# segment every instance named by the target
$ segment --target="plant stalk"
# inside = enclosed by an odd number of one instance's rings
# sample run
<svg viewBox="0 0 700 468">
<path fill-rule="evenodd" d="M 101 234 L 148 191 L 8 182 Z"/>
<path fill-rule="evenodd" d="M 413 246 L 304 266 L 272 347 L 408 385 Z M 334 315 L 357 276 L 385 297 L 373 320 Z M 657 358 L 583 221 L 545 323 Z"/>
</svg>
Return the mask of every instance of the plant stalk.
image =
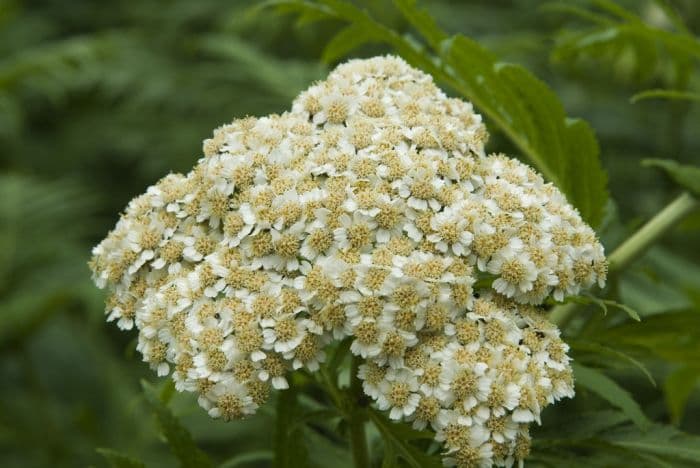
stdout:
<svg viewBox="0 0 700 468">
<path fill-rule="evenodd" d="M 612 253 L 608 258 L 610 274 L 618 272 L 640 257 L 647 249 L 692 211 L 699 206 L 698 200 L 688 192 L 684 192 L 650 220 L 641 228 L 618 247 Z M 554 308 L 548 319 L 560 327 L 565 326 L 572 318 L 578 307 L 577 303 L 567 303 Z"/>
<path fill-rule="evenodd" d="M 367 418 L 366 409 L 362 403 L 364 399 L 364 395 L 361 382 L 357 375 L 360 362 L 360 358 L 353 355 L 351 363 L 350 376 L 349 401 L 348 416 L 350 443 L 353 456 L 354 466 L 357 468 L 365 468 L 369 466 L 369 459 L 367 439 L 365 430 L 365 426 Z"/>
<path fill-rule="evenodd" d="M 694 196 L 687 192 L 683 193 L 656 215 L 633 235 L 620 245 L 608 258 L 610 272 L 616 272 L 624 268 L 636 259 L 654 243 L 665 234 L 674 226 L 698 206 L 698 201 Z"/>
</svg>

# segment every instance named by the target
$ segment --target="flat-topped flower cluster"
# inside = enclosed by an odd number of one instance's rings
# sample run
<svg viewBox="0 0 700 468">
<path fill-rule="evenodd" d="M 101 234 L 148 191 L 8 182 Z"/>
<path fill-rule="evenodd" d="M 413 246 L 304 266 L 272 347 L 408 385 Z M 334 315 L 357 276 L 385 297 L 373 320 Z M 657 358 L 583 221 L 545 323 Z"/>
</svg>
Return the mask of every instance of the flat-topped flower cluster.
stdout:
<svg viewBox="0 0 700 468">
<path fill-rule="evenodd" d="M 550 297 L 559 300 L 606 279 L 606 260 L 596 236 L 557 189 L 524 164 L 503 155 L 484 155 L 487 131 L 469 103 L 446 97 L 427 76 L 394 56 L 347 62 L 296 98 L 290 113 L 242 119 L 220 128 L 204 144 L 204 156 L 188 175 L 169 174 L 130 203 L 115 228 L 95 249 L 91 266 L 97 286 L 110 289 L 106 314 L 123 329 L 138 328 L 138 349 L 160 376 L 171 373 L 178 390 L 195 392 L 211 416 L 234 420 L 251 414 L 267 400 L 271 388 L 286 389 L 288 371 L 301 368 L 314 372 L 324 360 L 324 346 L 350 336 L 352 353 L 366 360 L 359 372 L 365 392 L 393 419 L 411 421 L 416 428 L 431 427 L 445 447 L 445 463 L 460 466 L 510 465 L 528 455 L 528 427 L 546 405 L 574 393 L 567 346 L 535 306 Z"/>
</svg>

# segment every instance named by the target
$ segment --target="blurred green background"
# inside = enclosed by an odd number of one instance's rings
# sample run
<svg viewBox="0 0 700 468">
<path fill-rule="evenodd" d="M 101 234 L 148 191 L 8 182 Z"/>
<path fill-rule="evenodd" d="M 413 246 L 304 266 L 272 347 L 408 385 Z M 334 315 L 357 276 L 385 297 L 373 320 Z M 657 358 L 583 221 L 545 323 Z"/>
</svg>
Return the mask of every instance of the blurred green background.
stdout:
<svg viewBox="0 0 700 468">
<path fill-rule="evenodd" d="M 199 0 L 139 1 L 42 1 L 0 0 L 0 467 L 107 466 L 95 448 L 108 446 L 139 457 L 150 466 L 172 466 L 175 462 L 145 408 L 139 380 L 157 381 L 135 351 L 134 333 L 123 333 L 103 320 L 102 293 L 92 286 L 86 264 L 92 247 L 107 233 L 128 201 L 169 171 L 187 171 L 200 156 L 201 141 L 216 127 L 237 117 L 285 111 L 295 95 L 333 67 L 319 60 L 325 45 L 340 27 L 332 22 L 297 23 L 297 19 L 271 11 L 249 12 L 252 2 Z M 692 102 L 657 100 L 630 103 L 630 95 L 647 88 L 700 89 L 697 65 L 673 56 L 653 41 L 645 44 L 609 41 L 582 51 L 566 46 L 572 35 L 591 27 L 586 21 L 531 0 L 449 1 L 422 2 L 446 30 L 475 38 L 504 60 L 523 64 L 557 92 L 570 115 L 588 119 L 598 135 L 612 199 L 604 226 L 599 231 L 608 250 L 679 193 L 666 176 L 638 164 L 643 157 L 671 158 L 686 164 L 700 164 L 700 110 Z M 700 302 L 700 215 L 694 214 L 619 280 L 621 299 L 647 316 L 671 310 L 698 311 Z M 212 422 L 188 396 L 177 396 L 172 406 L 203 448 L 219 461 L 235 454 L 238 449 L 269 448 L 274 412 L 264 411 L 244 424 Z M 654 420 L 675 422 L 688 432 L 700 433 L 700 398 L 696 391 L 682 410 L 669 409 L 665 386 L 652 387 L 641 379 L 636 394 Z M 639 0 L 625 4 L 656 28 L 671 27 L 662 2 Z M 388 2 L 360 2 L 382 21 L 403 32 L 409 29 Z M 700 1 L 676 0 L 670 2 L 696 36 L 700 30 Z M 334 457 L 340 467 L 348 455 L 329 444 L 316 457 Z M 649 364 L 661 379 L 677 367 L 663 361 Z M 512 147 L 495 131 L 489 149 L 510 151 Z M 390 50 L 367 45 L 354 56 L 368 56 Z"/>
</svg>

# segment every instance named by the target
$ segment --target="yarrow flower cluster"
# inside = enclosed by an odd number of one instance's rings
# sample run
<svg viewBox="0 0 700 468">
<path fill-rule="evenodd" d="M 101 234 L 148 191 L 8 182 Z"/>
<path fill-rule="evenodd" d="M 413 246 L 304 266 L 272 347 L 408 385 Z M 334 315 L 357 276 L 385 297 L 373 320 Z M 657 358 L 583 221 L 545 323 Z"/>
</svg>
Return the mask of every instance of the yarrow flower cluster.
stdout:
<svg viewBox="0 0 700 468">
<path fill-rule="evenodd" d="M 328 343 L 350 337 L 352 354 L 365 359 L 358 372 L 367 395 L 394 420 L 410 421 L 418 429 L 430 427 L 445 447 L 444 463 L 463 467 L 510 465 L 528 455 L 528 427 L 546 405 L 574 393 L 567 346 L 536 306 L 550 297 L 559 300 L 606 279 L 606 260 L 596 236 L 562 194 L 526 165 L 500 154 L 485 155 L 486 128 L 469 103 L 446 97 L 427 75 L 390 56 L 345 63 L 295 99 L 291 112 L 259 118 L 245 118 L 219 128 L 204 144 L 204 156 L 188 175 L 170 174 L 131 201 L 114 230 L 95 248 L 91 266 L 97 286 L 110 288 L 106 314 L 123 329 L 138 328 L 138 349 L 159 375 L 171 374 L 178 390 L 195 392 L 211 416 L 230 420 L 253 414 L 273 389 L 285 389 L 290 369 L 318 370 Z"/>
</svg>

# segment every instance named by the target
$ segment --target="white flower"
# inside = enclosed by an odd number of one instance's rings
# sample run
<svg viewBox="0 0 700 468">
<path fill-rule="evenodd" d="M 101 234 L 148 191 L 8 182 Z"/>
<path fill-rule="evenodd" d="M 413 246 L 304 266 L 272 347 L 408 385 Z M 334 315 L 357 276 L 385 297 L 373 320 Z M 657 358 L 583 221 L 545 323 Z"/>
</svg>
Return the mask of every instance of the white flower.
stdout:
<svg viewBox="0 0 700 468">
<path fill-rule="evenodd" d="M 222 417 L 224 420 L 237 419 L 252 414 L 256 411 L 257 405 L 247 391 L 246 387 L 232 378 L 217 383 L 208 391 L 207 396 L 213 403 L 208 412 L 211 417 L 216 418 Z"/>
<path fill-rule="evenodd" d="M 301 321 L 297 321 L 290 313 L 272 318 L 262 319 L 260 323 L 263 328 L 263 336 L 266 349 L 273 349 L 279 353 L 288 353 L 293 350 L 301 343 L 305 336 L 306 332 L 304 325 Z"/>
<path fill-rule="evenodd" d="M 504 155 L 484 155 L 486 128 L 470 104 L 445 96 L 427 75 L 391 56 L 347 62 L 294 100 L 291 113 L 241 119 L 220 127 L 204 144 L 204 155 L 187 175 L 169 175 L 130 202 L 116 226 L 94 250 L 90 264 L 97 286 L 108 289 L 107 318 L 122 327 L 139 329 L 137 349 L 160 376 L 171 371 L 178 390 L 197 393 L 200 405 L 214 417 L 237 419 L 253 413 L 266 398 L 268 387 L 285 390 L 289 371 L 303 368 L 316 373 L 325 359 L 324 346 L 348 338 L 351 354 L 365 359 L 358 372 L 365 393 L 393 418 L 436 430 L 436 440 L 445 442 L 445 463 L 474 466 L 514 462 L 515 438 L 527 438 L 526 423 L 538 421 L 543 406 L 573 394 L 570 360 L 556 328 L 523 304 L 537 305 L 551 297 L 558 300 L 594 284 L 604 285 L 606 266 L 603 250 L 594 233 L 560 192 L 525 165 Z"/>
<path fill-rule="evenodd" d="M 378 408 L 384 410 L 390 410 L 390 418 L 396 420 L 409 416 L 414 412 L 420 400 L 420 396 L 417 392 L 418 388 L 418 383 L 416 377 L 411 372 L 404 370 L 398 370 L 390 369 L 387 373 L 385 380 L 379 386 L 380 392 L 377 402 Z"/>
<path fill-rule="evenodd" d="M 494 256 L 487 266 L 487 272 L 500 276 L 491 284 L 494 290 L 508 297 L 513 297 L 520 293 L 526 293 L 532 290 L 534 282 L 538 276 L 538 272 L 534 263 L 530 260 L 529 255 L 525 252 L 519 252 L 514 249 L 505 249 Z"/>
<path fill-rule="evenodd" d="M 434 216 L 431 220 L 431 227 L 435 232 L 427 236 L 428 241 L 435 243 L 436 250 L 445 253 L 450 249 L 456 256 L 464 256 L 469 253 L 469 247 L 474 237 L 472 233 L 467 230 L 468 225 L 465 219 L 459 219 L 458 214 L 448 208 Z"/>
<path fill-rule="evenodd" d="M 341 227 L 334 229 L 334 237 L 339 249 L 344 250 L 351 248 L 359 248 L 367 246 L 374 239 L 374 233 L 377 223 L 370 217 L 363 214 L 356 210 L 351 216 L 345 214 L 341 215 L 339 221 Z"/>
</svg>

